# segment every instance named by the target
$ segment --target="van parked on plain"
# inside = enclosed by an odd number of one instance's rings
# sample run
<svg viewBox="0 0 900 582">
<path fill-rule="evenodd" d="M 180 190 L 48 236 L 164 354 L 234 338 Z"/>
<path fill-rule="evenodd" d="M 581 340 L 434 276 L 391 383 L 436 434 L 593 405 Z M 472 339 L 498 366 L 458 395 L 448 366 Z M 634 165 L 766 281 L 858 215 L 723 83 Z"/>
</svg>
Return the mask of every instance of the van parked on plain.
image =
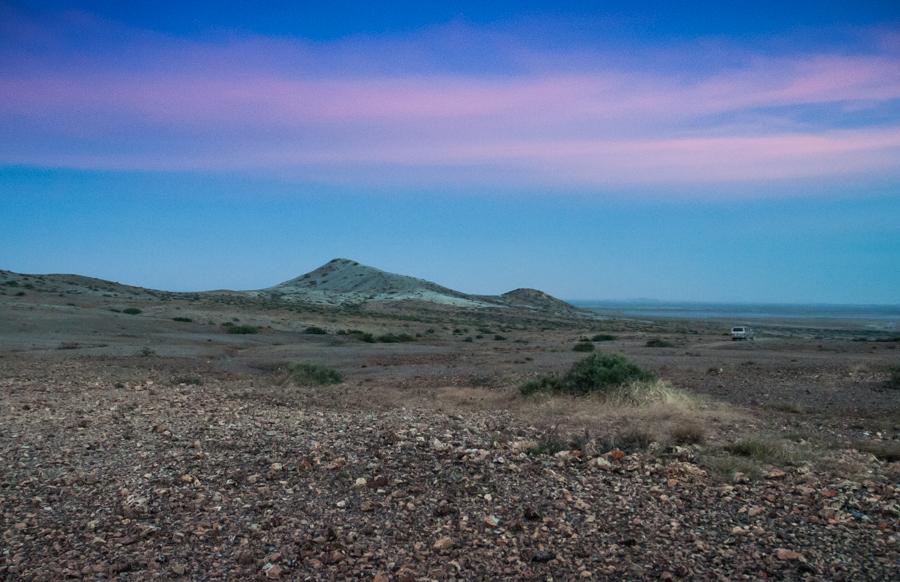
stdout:
<svg viewBox="0 0 900 582">
<path fill-rule="evenodd" d="M 735 326 L 731 328 L 731 336 L 733 341 L 746 340 L 752 340 L 754 335 L 752 329 L 748 326 Z"/>
</svg>

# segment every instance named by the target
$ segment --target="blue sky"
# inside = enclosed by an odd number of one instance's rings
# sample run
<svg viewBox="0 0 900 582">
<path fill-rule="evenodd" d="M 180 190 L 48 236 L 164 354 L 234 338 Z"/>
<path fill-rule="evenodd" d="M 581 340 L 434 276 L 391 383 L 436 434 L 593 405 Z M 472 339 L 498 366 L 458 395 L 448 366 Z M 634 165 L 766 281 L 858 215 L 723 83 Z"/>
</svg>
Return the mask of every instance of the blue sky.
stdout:
<svg viewBox="0 0 900 582">
<path fill-rule="evenodd" d="M 569 299 L 648 297 L 673 300 L 867 303 L 900 303 L 900 10 L 890 2 L 829 3 L 694 3 L 690 8 L 664 3 L 567 3 L 562 9 L 552 3 L 401 3 L 376 11 L 371 4 L 272 4 L 264 12 L 246 3 L 195 3 L 29 2 L 0 4 L 0 248 L 0 268 L 24 272 L 73 272 L 164 289 L 260 288 L 285 280 L 340 255 L 388 270 L 421 276 L 467 292 L 494 293 L 529 285 Z"/>
</svg>

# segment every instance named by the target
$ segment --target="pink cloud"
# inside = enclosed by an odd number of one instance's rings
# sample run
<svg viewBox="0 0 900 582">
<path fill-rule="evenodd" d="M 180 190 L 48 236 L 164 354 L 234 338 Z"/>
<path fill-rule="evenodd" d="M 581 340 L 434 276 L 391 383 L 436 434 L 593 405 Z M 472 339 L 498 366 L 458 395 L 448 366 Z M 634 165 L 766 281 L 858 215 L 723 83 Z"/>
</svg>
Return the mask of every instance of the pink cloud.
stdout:
<svg viewBox="0 0 900 582">
<path fill-rule="evenodd" d="M 73 57 L 70 66 L 50 66 L 42 59 L 0 75 L 0 122 L 14 134 L 0 146 L 0 163 L 104 169 L 220 171 L 232 169 L 269 174 L 286 173 L 311 180 L 376 182 L 445 185 L 452 169 L 471 168 L 463 183 L 547 185 L 572 184 L 588 189 L 614 185 L 722 183 L 877 173 L 896 177 L 900 171 L 900 119 L 853 128 L 853 112 L 888 111 L 900 98 L 900 57 L 887 42 L 881 52 L 859 55 L 814 53 L 789 56 L 754 56 L 735 65 L 687 75 L 650 67 L 586 68 L 562 72 L 551 67 L 475 73 L 420 70 L 407 74 L 338 69 L 331 72 L 314 58 L 325 50 L 352 62 L 364 62 L 371 47 L 352 41 L 316 48 L 304 43 L 258 39 L 192 43 L 152 36 L 122 50 L 139 56 L 143 66 L 130 67 L 93 55 Z M 809 115 L 810 107 L 827 107 L 830 117 L 819 120 Z"/>
</svg>

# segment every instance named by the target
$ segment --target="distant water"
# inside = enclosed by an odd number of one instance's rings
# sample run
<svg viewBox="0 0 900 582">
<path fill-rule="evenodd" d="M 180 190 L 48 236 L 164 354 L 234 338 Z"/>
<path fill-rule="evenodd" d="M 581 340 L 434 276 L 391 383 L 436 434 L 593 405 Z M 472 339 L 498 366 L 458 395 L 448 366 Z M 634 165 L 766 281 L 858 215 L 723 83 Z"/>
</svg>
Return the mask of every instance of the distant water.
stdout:
<svg viewBox="0 0 900 582">
<path fill-rule="evenodd" d="M 657 319 L 661 318 L 684 319 L 719 319 L 732 321 L 736 323 L 771 320 L 830 321 L 843 324 L 855 323 L 868 328 L 900 329 L 900 305 L 857 305 L 726 303 L 661 302 L 643 301 L 599 301 L 572 301 L 573 305 L 593 310 L 606 315 L 615 315 L 633 318 Z"/>
</svg>

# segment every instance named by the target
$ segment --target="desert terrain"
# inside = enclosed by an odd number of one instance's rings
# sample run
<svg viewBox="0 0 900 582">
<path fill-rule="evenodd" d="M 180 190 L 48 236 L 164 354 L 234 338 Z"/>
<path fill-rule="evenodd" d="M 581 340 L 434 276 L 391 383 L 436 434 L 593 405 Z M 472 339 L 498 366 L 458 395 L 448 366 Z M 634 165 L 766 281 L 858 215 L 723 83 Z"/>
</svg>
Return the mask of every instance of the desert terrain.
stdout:
<svg viewBox="0 0 900 582">
<path fill-rule="evenodd" d="M 0 574 L 9 580 L 228 580 L 233 579 L 360 580 L 781 579 L 884 580 L 900 578 L 900 391 L 893 368 L 900 365 L 900 340 L 884 332 L 757 326 L 756 342 L 731 342 L 726 321 L 647 321 L 604 317 L 570 308 L 532 289 L 495 296 L 470 296 L 411 278 L 398 279 L 343 259 L 271 289 L 251 292 L 169 293 L 79 277 L 0 274 Z M 654 377 L 652 395 L 632 401 L 550 391 L 524 395 L 521 386 L 548 375 L 559 375 L 593 354 L 620 354 Z"/>
</svg>

